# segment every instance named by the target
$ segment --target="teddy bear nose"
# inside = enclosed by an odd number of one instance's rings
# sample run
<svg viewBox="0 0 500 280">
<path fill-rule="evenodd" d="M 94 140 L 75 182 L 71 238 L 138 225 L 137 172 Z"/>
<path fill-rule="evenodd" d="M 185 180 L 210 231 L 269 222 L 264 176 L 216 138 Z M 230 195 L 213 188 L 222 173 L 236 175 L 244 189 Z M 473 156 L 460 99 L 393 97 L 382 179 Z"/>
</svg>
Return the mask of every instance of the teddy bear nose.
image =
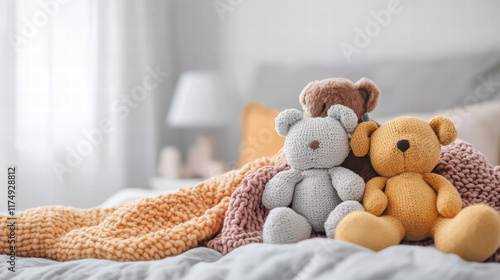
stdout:
<svg viewBox="0 0 500 280">
<path fill-rule="evenodd" d="M 315 150 L 319 148 L 320 142 L 316 140 L 312 140 L 314 141 L 309 142 L 308 146 L 312 149 Z"/>
<path fill-rule="evenodd" d="M 410 145 L 410 144 L 408 140 L 401 140 L 397 142 L 397 147 L 400 151 L 404 152 L 409 149 Z"/>
</svg>

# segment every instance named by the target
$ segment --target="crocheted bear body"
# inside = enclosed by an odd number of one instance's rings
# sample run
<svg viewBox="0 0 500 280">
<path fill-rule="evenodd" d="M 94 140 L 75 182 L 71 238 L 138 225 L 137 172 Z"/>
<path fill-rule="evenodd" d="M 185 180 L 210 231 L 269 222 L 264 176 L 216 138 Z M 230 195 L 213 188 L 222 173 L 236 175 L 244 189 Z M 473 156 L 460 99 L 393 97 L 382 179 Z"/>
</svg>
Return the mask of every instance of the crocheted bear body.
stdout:
<svg viewBox="0 0 500 280">
<path fill-rule="evenodd" d="M 291 169 L 279 173 L 267 183 L 263 193 L 262 202 L 265 207 L 271 210 L 263 227 L 263 241 L 267 243 L 290 243 L 299 241 L 310 237 L 312 231 L 324 233 L 333 238 L 337 224 L 344 216 L 353 211 L 364 209 L 360 203 L 364 190 L 364 180 L 354 172 L 339 166 L 349 154 L 349 135 L 357 125 L 357 115 L 350 109 L 341 105 L 334 105 L 328 111 L 328 117 L 303 119 L 301 111 L 290 109 L 281 112 L 276 121 L 276 129 L 279 134 L 286 137 L 284 152 Z"/>
<path fill-rule="evenodd" d="M 413 172 L 408 172 L 395 176 L 388 179 L 384 190 L 388 200 L 386 214 L 397 218 L 406 230 L 405 240 L 410 241 L 419 241 L 429 237 L 432 229 L 438 218 L 437 201 L 437 194 L 426 182 L 422 174 Z M 408 194 L 416 194 L 409 198 Z"/>
<path fill-rule="evenodd" d="M 303 180 L 296 185 L 291 208 L 299 214 L 305 217 L 312 227 L 313 230 L 317 232 L 324 232 L 325 230 L 324 225 L 329 215 L 342 201 L 338 195 L 332 183 L 327 169 L 310 169 L 302 172 Z M 310 207 L 313 205 L 321 205 L 321 207 Z"/>
</svg>

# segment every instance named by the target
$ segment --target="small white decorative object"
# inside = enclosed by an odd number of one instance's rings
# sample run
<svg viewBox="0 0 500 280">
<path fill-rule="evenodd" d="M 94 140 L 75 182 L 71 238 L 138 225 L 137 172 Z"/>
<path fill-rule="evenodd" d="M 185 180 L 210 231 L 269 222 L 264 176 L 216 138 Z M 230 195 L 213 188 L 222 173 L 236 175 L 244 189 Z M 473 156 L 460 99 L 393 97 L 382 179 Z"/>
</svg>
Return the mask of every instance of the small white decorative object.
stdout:
<svg viewBox="0 0 500 280">
<path fill-rule="evenodd" d="M 164 177 L 174 179 L 181 178 L 183 173 L 182 158 L 180 150 L 178 148 L 171 146 L 167 146 L 162 149 L 158 166 L 158 173 Z"/>
<path fill-rule="evenodd" d="M 175 93 L 169 111 L 167 118 L 167 122 L 171 127 L 194 128 L 206 130 L 202 133 L 198 134 L 195 145 L 189 148 L 187 156 L 187 162 L 185 167 L 181 169 L 179 177 L 192 177 L 205 178 L 214 176 L 223 173 L 227 170 L 226 163 L 216 160 L 215 153 L 215 141 L 211 134 L 206 132 L 207 129 L 227 126 L 234 117 L 236 105 L 233 96 L 223 84 L 222 80 L 216 73 L 209 71 L 190 71 L 182 74 L 176 86 Z M 174 158 L 174 155 L 167 155 L 167 157 Z"/>
<path fill-rule="evenodd" d="M 195 145 L 191 147 L 188 152 L 188 156 L 187 161 L 186 168 L 184 169 L 186 177 L 207 178 L 224 173 L 227 169 L 225 163 L 221 161 L 216 161 L 214 153 L 215 141 L 210 135 L 206 134 L 199 134 Z"/>
</svg>

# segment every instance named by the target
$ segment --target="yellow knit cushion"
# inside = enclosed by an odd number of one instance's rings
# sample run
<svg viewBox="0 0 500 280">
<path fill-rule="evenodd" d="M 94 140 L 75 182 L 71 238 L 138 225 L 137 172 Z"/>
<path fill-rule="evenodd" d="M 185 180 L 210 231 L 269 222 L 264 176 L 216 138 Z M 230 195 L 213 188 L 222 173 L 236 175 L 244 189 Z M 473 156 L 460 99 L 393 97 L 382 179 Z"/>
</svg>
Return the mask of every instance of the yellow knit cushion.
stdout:
<svg viewBox="0 0 500 280">
<path fill-rule="evenodd" d="M 232 193 L 246 176 L 257 171 L 261 167 L 274 164 L 284 158 L 282 152 L 272 158 L 261 158 L 246 165 L 241 168 L 207 180 L 193 187 L 180 190 L 176 192 L 138 200 L 114 207 L 108 208 L 76 209 L 71 207 L 57 206 L 39 207 L 26 210 L 17 215 L 15 252 L 17 256 L 50 258 L 59 261 L 66 261 L 87 258 L 105 259 L 119 261 L 137 261 L 154 260 L 176 255 L 194 247 L 213 236 L 220 230 Z M 10 216 L 0 215 L 0 254 L 9 254 L 11 245 L 8 241 L 10 230 L 7 226 Z"/>
<path fill-rule="evenodd" d="M 277 153 L 284 145 L 285 138 L 278 135 L 275 129 L 275 120 L 279 113 L 279 111 L 259 103 L 253 102 L 248 104 L 247 104 L 243 112 L 242 121 L 242 140 L 238 167 L 240 167 L 247 163 L 259 158 L 273 155 Z"/>
</svg>

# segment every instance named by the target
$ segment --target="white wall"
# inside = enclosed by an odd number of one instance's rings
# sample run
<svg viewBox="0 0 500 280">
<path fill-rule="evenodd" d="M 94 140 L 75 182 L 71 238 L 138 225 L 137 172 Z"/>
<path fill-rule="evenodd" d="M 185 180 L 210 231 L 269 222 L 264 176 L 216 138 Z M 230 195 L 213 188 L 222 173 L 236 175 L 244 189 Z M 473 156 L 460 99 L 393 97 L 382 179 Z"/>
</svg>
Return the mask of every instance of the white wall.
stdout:
<svg viewBox="0 0 500 280">
<path fill-rule="evenodd" d="M 225 71 L 239 82 L 240 90 L 248 99 L 252 94 L 247 91 L 253 71 L 257 65 L 270 62 L 293 66 L 304 64 L 326 64 L 345 63 L 346 59 L 340 47 L 343 42 L 354 45 L 355 28 L 364 29 L 369 22 L 375 20 L 371 13 L 386 9 L 390 1 L 372 1 L 368 0 L 348 1 L 321 0 L 317 1 L 281 0 L 269 1 L 259 0 L 243 1 L 231 11 L 224 13 L 223 20 L 217 23 L 220 30 L 220 63 Z M 479 1 L 428 1 L 399 1 L 399 13 L 393 14 L 388 25 L 382 29 L 360 53 L 351 56 L 352 62 L 379 60 L 386 58 L 425 58 L 488 50 L 500 46 L 500 18 L 497 14 L 500 10 L 500 2 L 495 0 Z"/>
</svg>

